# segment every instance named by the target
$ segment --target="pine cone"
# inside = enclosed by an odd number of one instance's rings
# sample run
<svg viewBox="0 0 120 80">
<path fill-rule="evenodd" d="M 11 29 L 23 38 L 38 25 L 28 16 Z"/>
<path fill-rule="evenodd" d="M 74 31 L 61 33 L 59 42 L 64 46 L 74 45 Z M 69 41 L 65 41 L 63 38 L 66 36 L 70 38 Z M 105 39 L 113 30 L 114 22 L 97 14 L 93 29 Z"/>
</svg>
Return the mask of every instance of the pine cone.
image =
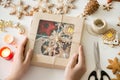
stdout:
<svg viewBox="0 0 120 80">
<path fill-rule="evenodd" d="M 100 5 L 99 4 L 97 0 L 90 0 L 85 7 L 84 11 L 84 15 L 90 15 L 97 11 Z"/>
</svg>

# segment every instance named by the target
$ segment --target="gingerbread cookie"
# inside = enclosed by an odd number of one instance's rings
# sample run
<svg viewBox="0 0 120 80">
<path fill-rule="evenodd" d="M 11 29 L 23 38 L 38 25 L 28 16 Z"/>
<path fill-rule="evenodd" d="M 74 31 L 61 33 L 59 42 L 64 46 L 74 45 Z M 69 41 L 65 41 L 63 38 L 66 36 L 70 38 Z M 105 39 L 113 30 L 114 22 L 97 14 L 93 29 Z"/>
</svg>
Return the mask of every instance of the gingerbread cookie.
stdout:
<svg viewBox="0 0 120 80">
<path fill-rule="evenodd" d="M 52 10 L 49 9 L 54 6 L 52 3 L 49 3 L 49 0 L 39 0 L 38 4 L 36 5 L 38 6 L 33 7 L 30 11 L 29 15 L 31 16 L 35 13 L 39 11 L 40 12 L 52 13 Z"/>
<path fill-rule="evenodd" d="M 115 73 L 120 72 L 120 62 L 119 62 L 117 57 L 115 57 L 114 60 L 108 59 L 110 60 L 108 60 L 110 64 L 107 66 L 107 68 L 112 70 L 113 74 L 117 74 Z"/>
<path fill-rule="evenodd" d="M 111 79 L 113 80 L 120 80 L 120 74 L 118 72 L 116 75 L 116 78 Z"/>
<path fill-rule="evenodd" d="M 16 6 L 16 4 L 12 4 L 11 7 L 13 8 L 11 12 L 10 11 L 10 15 L 16 15 L 18 18 L 19 19 L 24 15 L 28 16 L 26 15 L 28 15 L 27 9 L 29 8 L 29 5 L 24 5 L 24 3 L 20 0 Z"/>
</svg>

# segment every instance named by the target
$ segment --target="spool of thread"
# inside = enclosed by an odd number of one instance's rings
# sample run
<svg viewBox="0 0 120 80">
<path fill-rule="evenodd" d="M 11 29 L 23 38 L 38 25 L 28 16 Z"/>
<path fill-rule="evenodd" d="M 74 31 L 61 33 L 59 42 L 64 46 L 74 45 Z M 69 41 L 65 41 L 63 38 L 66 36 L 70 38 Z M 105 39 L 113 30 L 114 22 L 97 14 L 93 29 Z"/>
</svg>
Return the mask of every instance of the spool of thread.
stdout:
<svg viewBox="0 0 120 80">
<path fill-rule="evenodd" d="M 94 33 L 95 31 L 95 33 L 100 35 L 101 34 L 105 33 L 107 29 L 107 24 L 105 20 L 99 19 L 95 19 L 92 24 L 92 29 Z"/>
</svg>

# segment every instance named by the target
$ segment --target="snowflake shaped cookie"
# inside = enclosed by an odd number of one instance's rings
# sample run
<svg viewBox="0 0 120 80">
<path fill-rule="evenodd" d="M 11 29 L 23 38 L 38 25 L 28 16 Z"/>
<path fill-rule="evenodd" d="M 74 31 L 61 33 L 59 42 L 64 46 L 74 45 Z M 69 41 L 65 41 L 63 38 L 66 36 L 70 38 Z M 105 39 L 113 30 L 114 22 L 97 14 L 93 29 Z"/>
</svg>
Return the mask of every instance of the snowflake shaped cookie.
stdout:
<svg viewBox="0 0 120 80">
<path fill-rule="evenodd" d="M 49 0 L 39 0 L 38 5 L 37 6 L 32 8 L 30 11 L 29 15 L 33 15 L 35 13 L 39 11 L 40 12 L 52 13 L 52 10 L 50 8 L 54 6 L 52 3 L 49 3 Z"/>
<path fill-rule="evenodd" d="M 1 0 L 0 3 L 4 8 L 6 7 L 10 7 L 11 1 L 12 0 Z"/>
<path fill-rule="evenodd" d="M 47 45 L 43 45 L 43 50 L 44 48 L 43 54 L 46 55 L 53 56 L 57 56 L 61 57 L 68 58 L 68 57 L 67 53 L 68 55 L 70 50 L 70 45 L 72 41 L 68 38 L 62 37 L 63 36 L 64 36 L 63 32 L 59 32 L 61 33 L 54 31 L 53 32 L 49 38 L 48 39 Z M 65 47 L 65 45 L 69 45 L 64 49 L 62 48 Z"/>
<path fill-rule="evenodd" d="M 72 3 L 76 0 L 58 0 L 58 4 L 56 4 L 56 9 L 55 14 L 64 14 L 68 13 L 70 9 L 74 9 L 75 7 L 76 6 Z"/>
<path fill-rule="evenodd" d="M 13 8 L 11 12 L 10 11 L 10 15 L 16 15 L 18 18 L 19 19 L 24 15 L 28 16 L 26 15 L 30 14 L 27 12 L 27 10 L 29 7 L 29 5 L 24 5 L 24 3 L 20 0 L 16 6 L 16 4 L 12 4 L 11 7 Z"/>
</svg>

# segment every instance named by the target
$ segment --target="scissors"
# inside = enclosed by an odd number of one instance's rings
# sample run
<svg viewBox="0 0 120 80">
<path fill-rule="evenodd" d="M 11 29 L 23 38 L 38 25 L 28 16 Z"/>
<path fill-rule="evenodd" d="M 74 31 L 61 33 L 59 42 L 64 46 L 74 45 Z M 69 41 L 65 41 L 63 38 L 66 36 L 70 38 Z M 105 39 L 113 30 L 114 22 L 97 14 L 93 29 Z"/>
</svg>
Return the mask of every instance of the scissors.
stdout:
<svg viewBox="0 0 120 80">
<path fill-rule="evenodd" d="M 92 77 L 96 78 L 94 79 L 96 80 L 100 79 L 98 80 L 104 80 L 104 76 L 105 76 L 109 79 L 107 80 L 111 80 L 109 75 L 103 70 L 102 69 L 100 63 L 100 55 L 98 42 L 95 42 L 94 45 L 94 55 L 96 66 L 95 70 L 91 72 L 88 78 L 88 80 L 90 80 L 91 76 Z M 97 72 L 99 72 L 100 76 L 99 77 L 101 78 L 98 78 L 98 76 Z"/>
</svg>

